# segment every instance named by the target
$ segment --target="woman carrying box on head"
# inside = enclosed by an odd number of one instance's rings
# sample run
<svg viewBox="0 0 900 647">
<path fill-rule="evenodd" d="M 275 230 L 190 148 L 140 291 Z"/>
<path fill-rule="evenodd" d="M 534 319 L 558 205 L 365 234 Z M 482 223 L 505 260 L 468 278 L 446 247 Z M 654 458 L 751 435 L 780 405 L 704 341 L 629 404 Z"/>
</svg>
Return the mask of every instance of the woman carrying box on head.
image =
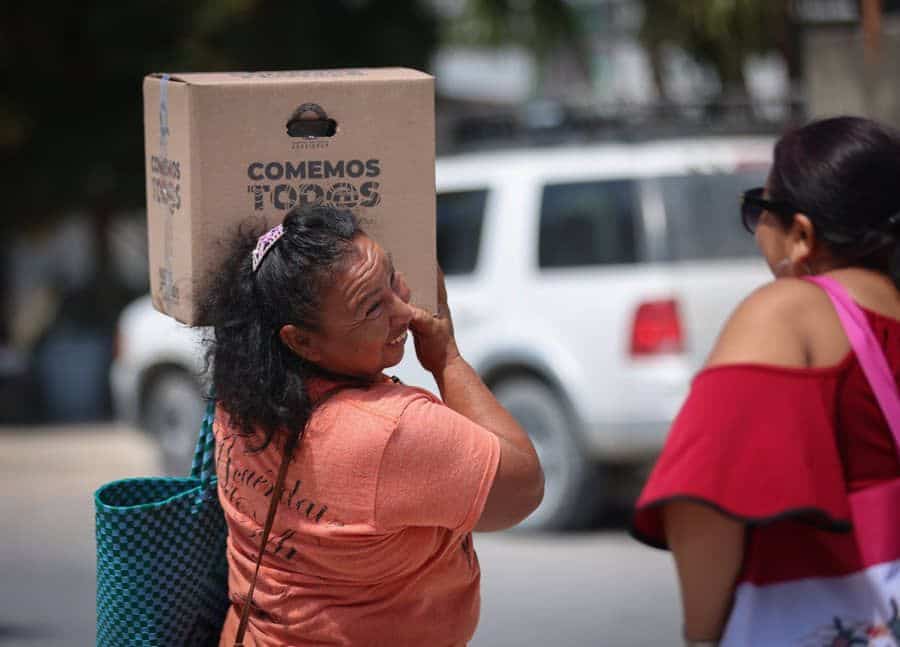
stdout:
<svg viewBox="0 0 900 647">
<path fill-rule="evenodd" d="M 217 409 L 215 427 L 220 498 L 227 517 L 230 607 L 219 644 L 231 647 L 246 615 L 245 645 L 463 645 L 472 637 L 478 620 L 480 571 L 470 532 L 511 528 L 537 507 L 543 494 L 543 475 L 532 444 L 517 422 L 500 406 L 457 349 L 441 276 L 438 313 L 433 315 L 409 304 L 409 290 L 386 252 L 360 229 L 351 212 L 318 207 L 290 212 L 282 224 L 261 236 L 241 234 L 211 289 L 207 316 L 216 334 L 210 350 Z M 408 329 L 412 331 L 419 360 L 433 375 L 443 398 L 392 381 L 382 372 L 401 361 Z M 259 559 L 261 540 L 267 548 Z"/>
<path fill-rule="evenodd" d="M 900 360 L 900 134 L 866 119 L 845 117 L 823 120 L 785 134 L 777 143 L 767 186 L 744 193 L 741 216 L 777 279 L 750 295 L 733 313 L 672 428 L 664 450 L 639 501 L 633 529 L 637 536 L 651 545 L 672 549 L 681 586 L 685 637 L 689 644 L 798 646 L 896 644 L 900 641 L 900 457 L 900 402 L 896 386 Z"/>
</svg>

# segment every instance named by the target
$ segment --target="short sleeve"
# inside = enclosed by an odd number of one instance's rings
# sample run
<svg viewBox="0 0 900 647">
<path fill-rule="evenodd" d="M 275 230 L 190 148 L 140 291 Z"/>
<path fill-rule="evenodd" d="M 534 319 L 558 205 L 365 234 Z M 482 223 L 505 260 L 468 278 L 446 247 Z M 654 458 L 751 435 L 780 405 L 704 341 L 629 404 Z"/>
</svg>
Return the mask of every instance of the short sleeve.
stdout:
<svg viewBox="0 0 900 647">
<path fill-rule="evenodd" d="M 656 547 L 666 547 L 661 511 L 664 504 L 677 500 L 690 500 L 706 504 L 726 515 L 755 526 L 787 518 L 804 521 L 829 530 L 847 530 L 850 514 L 841 459 L 836 444 L 834 399 L 835 375 L 775 367 L 737 365 L 711 368 L 697 375 L 686 403 L 675 420 L 662 453 L 638 501 L 632 527 L 634 537 Z"/>
<path fill-rule="evenodd" d="M 414 526 L 436 526 L 466 532 L 473 529 L 481 515 L 498 468 L 500 451 L 499 439 L 487 430 L 446 406 L 423 395 L 410 403 L 405 409 L 394 432 L 386 445 L 381 463 L 376 495 L 375 520 L 377 526 L 387 529 Z"/>
</svg>

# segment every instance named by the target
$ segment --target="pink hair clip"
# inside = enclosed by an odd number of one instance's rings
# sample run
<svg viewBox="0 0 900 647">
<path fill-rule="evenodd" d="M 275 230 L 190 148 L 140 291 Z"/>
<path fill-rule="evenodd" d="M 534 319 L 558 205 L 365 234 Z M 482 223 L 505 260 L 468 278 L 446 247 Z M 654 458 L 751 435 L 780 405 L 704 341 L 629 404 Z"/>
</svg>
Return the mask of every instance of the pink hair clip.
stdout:
<svg viewBox="0 0 900 647">
<path fill-rule="evenodd" d="M 278 240 L 283 236 L 284 232 L 283 226 L 279 224 L 260 236 L 258 240 L 255 248 L 252 253 L 252 271 L 255 272 L 258 268 L 266 255 Z"/>
</svg>

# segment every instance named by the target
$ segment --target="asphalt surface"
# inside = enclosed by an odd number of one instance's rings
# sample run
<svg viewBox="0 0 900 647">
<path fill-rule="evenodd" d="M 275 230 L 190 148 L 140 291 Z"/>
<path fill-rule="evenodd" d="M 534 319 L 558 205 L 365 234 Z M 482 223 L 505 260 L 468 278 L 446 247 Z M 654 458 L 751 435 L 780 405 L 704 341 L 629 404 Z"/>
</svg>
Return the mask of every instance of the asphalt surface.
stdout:
<svg viewBox="0 0 900 647">
<path fill-rule="evenodd" d="M 93 645 L 95 641 L 95 573 L 92 493 L 99 484 L 117 478 L 158 473 L 159 461 L 152 443 L 129 427 L 104 425 L 35 429 L 0 428 L 0 517 L 3 521 L 0 543 L 0 645 L 11 647 L 60 647 Z M 641 647 L 680 644 L 676 581 L 668 555 L 643 547 L 626 536 L 615 520 L 606 519 L 606 526 L 589 532 L 546 534 L 505 533 L 476 535 L 475 543 L 482 569 L 482 617 L 472 647 L 538 646 L 577 647 L 599 645 Z"/>
</svg>

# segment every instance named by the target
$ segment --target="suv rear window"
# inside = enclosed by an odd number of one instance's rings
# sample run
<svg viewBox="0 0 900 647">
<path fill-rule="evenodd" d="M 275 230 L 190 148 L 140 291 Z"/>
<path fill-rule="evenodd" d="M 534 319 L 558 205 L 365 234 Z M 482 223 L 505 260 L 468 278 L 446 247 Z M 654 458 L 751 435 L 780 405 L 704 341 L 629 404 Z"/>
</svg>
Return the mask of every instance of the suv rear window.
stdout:
<svg viewBox="0 0 900 647">
<path fill-rule="evenodd" d="M 546 268 L 633 263 L 637 261 L 636 227 L 637 201 L 634 182 L 629 180 L 613 180 L 546 185 L 543 190 L 540 217 L 539 242 L 539 267 Z"/>
<path fill-rule="evenodd" d="M 660 178 L 660 186 L 667 219 L 667 260 L 693 260 L 737 258 L 759 255 L 754 237 L 744 230 L 740 222 L 739 209 L 740 192 L 765 184 L 765 174 L 763 170 L 730 174 L 722 174 L 675 176 Z"/>
<path fill-rule="evenodd" d="M 473 272 L 477 264 L 487 194 L 487 190 L 471 190 L 469 191 L 445 192 L 437 195 L 436 210 L 436 223 L 437 255 L 439 264 L 446 275 L 459 275 Z"/>
</svg>

